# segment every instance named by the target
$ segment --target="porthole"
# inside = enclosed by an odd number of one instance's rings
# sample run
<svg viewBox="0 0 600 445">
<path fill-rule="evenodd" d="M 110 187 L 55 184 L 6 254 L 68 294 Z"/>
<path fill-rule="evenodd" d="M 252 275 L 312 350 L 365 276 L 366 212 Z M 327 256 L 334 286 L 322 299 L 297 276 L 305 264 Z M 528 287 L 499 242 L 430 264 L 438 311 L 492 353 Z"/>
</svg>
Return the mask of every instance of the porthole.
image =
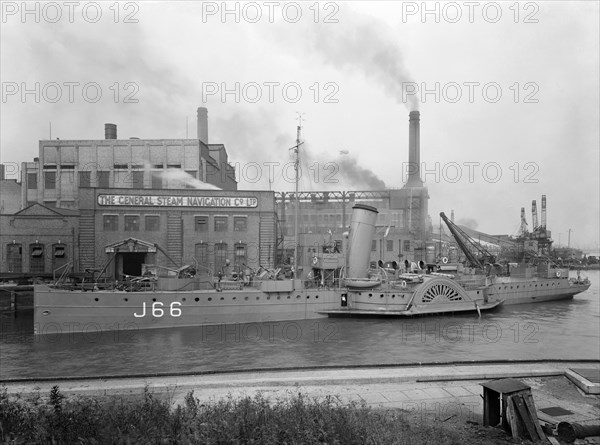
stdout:
<svg viewBox="0 0 600 445">
<path fill-rule="evenodd" d="M 212 297 L 208 297 L 208 301 L 212 301 Z"/>
<path fill-rule="evenodd" d="M 395 298 L 395 294 L 393 294 L 392 297 L 393 300 Z"/>
<path fill-rule="evenodd" d="M 244 300 L 248 300 L 248 299 L 247 295 L 245 298 L 244 296 Z"/>
<path fill-rule="evenodd" d="M 380 298 L 383 298 L 384 296 L 384 294 L 380 294 Z"/>
<path fill-rule="evenodd" d="M 236 300 L 236 297 L 235 296 L 231 299 Z"/>
<path fill-rule="evenodd" d="M 223 301 L 224 299 L 224 297 L 220 297 L 220 300 Z"/>
<path fill-rule="evenodd" d="M 195 301 L 198 302 L 199 300 L 198 296 L 197 298 L 196 296 Z"/>
<path fill-rule="evenodd" d="M 153 298 L 152 301 L 155 302 L 156 302 L 156 298 Z"/>
<path fill-rule="evenodd" d="M 288 295 L 287 298 L 288 299 L 292 298 Z"/>
<path fill-rule="evenodd" d="M 373 294 L 369 293 L 369 297 L 372 297 L 372 295 Z"/>
<path fill-rule="evenodd" d="M 267 300 L 270 300 L 270 296 L 267 296 Z"/>
<path fill-rule="evenodd" d="M 256 299 L 257 300 L 259 300 L 261 298 L 257 296 Z"/>
<path fill-rule="evenodd" d="M 300 295 L 296 295 L 298 296 L 295 298 L 299 299 L 300 297 Z"/>
<path fill-rule="evenodd" d="M 318 299 L 320 297 L 317 295 L 316 294 L 315 299 Z"/>
<path fill-rule="evenodd" d="M 281 297 L 278 295 L 277 298 L 279 301 Z"/>
<path fill-rule="evenodd" d="M 306 297 L 307 300 L 311 298 L 310 297 L 308 294 Z"/>
<path fill-rule="evenodd" d="M 124 301 L 127 302 L 128 300 L 128 298 L 124 298 Z"/>
<path fill-rule="evenodd" d="M 97 298 L 93 299 L 97 302 L 100 300 Z"/>
<path fill-rule="evenodd" d="M 184 301 L 185 303 L 186 299 L 185 296 L 184 298 L 183 296 L 182 301 Z"/>
</svg>

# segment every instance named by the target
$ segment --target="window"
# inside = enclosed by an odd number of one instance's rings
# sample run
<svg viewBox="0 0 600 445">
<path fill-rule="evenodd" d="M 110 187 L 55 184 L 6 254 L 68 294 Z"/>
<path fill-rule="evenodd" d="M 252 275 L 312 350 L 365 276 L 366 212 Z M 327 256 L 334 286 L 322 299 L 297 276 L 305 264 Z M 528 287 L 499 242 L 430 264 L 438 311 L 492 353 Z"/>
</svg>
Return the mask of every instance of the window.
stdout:
<svg viewBox="0 0 600 445">
<path fill-rule="evenodd" d="M 37 189 L 37 173 L 28 173 L 27 176 L 27 188 L 30 189 Z"/>
<path fill-rule="evenodd" d="M 371 252 L 372 250 L 373 252 L 377 250 L 377 242 L 376 240 L 372 240 Z"/>
<path fill-rule="evenodd" d="M 208 230 L 208 217 L 206 216 L 196 216 L 195 219 L 195 231 L 198 232 L 207 232 Z"/>
<path fill-rule="evenodd" d="M 30 273 L 43 273 L 45 270 L 44 245 L 40 244 L 31 244 L 30 247 Z"/>
<path fill-rule="evenodd" d="M 214 228 L 215 232 L 226 232 L 228 229 L 228 218 L 225 216 L 215 216 L 214 221 Z"/>
<path fill-rule="evenodd" d="M 411 244 L 410 240 L 405 240 L 404 243 L 404 251 L 410 251 L 411 249 Z"/>
<path fill-rule="evenodd" d="M 242 269 L 246 266 L 247 258 L 247 251 L 246 244 L 240 243 L 235 244 L 234 261 L 235 270 L 239 272 L 244 270 Z"/>
<path fill-rule="evenodd" d="M 143 188 L 144 186 L 144 171 L 132 171 L 131 173 L 131 177 L 132 187 L 135 188 Z"/>
<path fill-rule="evenodd" d="M 103 215 L 103 229 L 106 231 L 118 231 L 118 215 Z"/>
<path fill-rule="evenodd" d="M 124 220 L 124 230 L 127 231 L 139 231 L 140 220 L 140 216 L 138 215 L 125 215 Z"/>
<path fill-rule="evenodd" d="M 148 231 L 159 231 L 160 229 L 160 217 L 157 215 L 146 215 L 145 218 L 145 230 Z"/>
<path fill-rule="evenodd" d="M 68 262 L 66 246 L 65 244 L 54 244 L 52 247 L 53 251 L 52 258 L 52 271 L 60 274 L 65 271 L 66 266 L 65 266 Z"/>
<path fill-rule="evenodd" d="M 234 231 L 239 232 L 246 232 L 247 230 L 247 217 L 234 217 Z"/>
<path fill-rule="evenodd" d="M 101 188 L 108 188 L 109 186 L 109 172 L 107 171 L 98 171 L 97 175 L 98 183 L 98 187 Z"/>
<path fill-rule="evenodd" d="M 215 267 L 215 273 L 222 272 L 226 262 L 227 256 L 227 243 L 215 243 L 215 262 L 214 260 Z"/>
<path fill-rule="evenodd" d="M 199 243 L 195 245 L 195 259 L 198 265 L 197 274 L 208 274 L 210 269 L 209 259 L 208 254 L 208 244 L 204 243 Z"/>
<path fill-rule="evenodd" d="M 152 188 L 155 189 L 161 189 L 162 187 L 162 179 L 161 172 L 153 172 L 152 175 Z"/>
<path fill-rule="evenodd" d="M 92 172 L 90 171 L 80 171 L 79 174 L 79 186 L 82 187 L 90 187 L 91 185 L 91 178 Z"/>
<path fill-rule="evenodd" d="M 394 248 L 393 247 L 394 241 L 392 240 L 387 240 L 386 243 L 386 249 L 388 252 L 392 252 Z"/>
<path fill-rule="evenodd" d="M 44 183 L 45 189 L 56 189 L 56 172 L 54 171 L 45 171 L 44 174 Z"/>
<path fill-rule="evenodd" d="M 7 244 L 7 265 L 8 269 L 7 272 L 22 272 L 22 248 L 21 244 Z"/>
</svg>

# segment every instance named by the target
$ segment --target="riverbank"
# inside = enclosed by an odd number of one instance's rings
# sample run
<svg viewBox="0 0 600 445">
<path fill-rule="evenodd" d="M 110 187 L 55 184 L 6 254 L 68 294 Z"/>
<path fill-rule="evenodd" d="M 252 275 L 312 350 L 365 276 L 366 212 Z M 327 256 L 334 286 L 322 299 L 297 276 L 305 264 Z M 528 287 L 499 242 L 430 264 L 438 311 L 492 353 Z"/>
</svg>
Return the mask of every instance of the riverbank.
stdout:
<svg viewBox="0 0 600 445">
<path fill-rule="evenodd" d="M 583 370 L 600 373 L 600 361 L 558 361 L 556 362 L 461 364 L 414 366 L 396 366 L 283 370 L 277 371 L 210 373 L 196 375 L 146 376 L 91 379 L 13 379 L 3 382 L 9 395 L 20 394 L 24 399 L 39 394 L 49 394 L 53 386 L 58 386 L 64 396 L 84 396 L 102 398 L 116 396 L 131 400 L 139 399 L 147 389 L 173 407 L 185 405 L 190 392 L 200 405 L 209 405 L 221 400 L 253 399 L 259 397 L 272 401 L 288 399 L 300 393 L 309 400 L 319 401 L 334 400 L 342 405 L 359 404 L 407 420 L 409 424 L 440 425 L 459 432 L 473 432 L 477 435 L 487 431 L 500 441 L 505 436 L 501 430 L 487 428 L 474 430 L 475 425 L 482 425 L 483 404 L 481 383 L 494 379 L 513 377 L 531 387 L 534 401 L 540 418 L 549 425 L 564 421 L 592 425 L 600 416 L 600 396 L 586 394 L 564 375 L 570 369 Z M 558 407 L 571 413 L 553 417 L 542 410 Z"/>
</svg>

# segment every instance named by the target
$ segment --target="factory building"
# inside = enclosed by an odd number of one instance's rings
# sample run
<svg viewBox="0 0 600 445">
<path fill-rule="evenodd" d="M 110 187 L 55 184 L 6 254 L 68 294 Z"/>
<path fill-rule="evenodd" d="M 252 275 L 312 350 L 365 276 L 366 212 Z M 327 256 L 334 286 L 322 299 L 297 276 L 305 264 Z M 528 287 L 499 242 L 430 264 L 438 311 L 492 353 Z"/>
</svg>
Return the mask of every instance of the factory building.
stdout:
<svg viewBox="0 0 600 445">
<path fill-rule="evenodd" d="M 409 115 L 409 163 L 407 183 L 400 189 L 392 189 L 376 191 L 302 192 L 298 194 L 299 213 L 298 222 L 299 263 L 305 270 L 309 267 L 312 256 L 322 245 L 337 246 L 343 246 L 343 233 L 348 230 L 353 206 L 358 202 L 378 208 L 375 237 L 372 242 L 371 261 L 397 262 L 425 260 L 427 247 L 431 242 L 431 220 L 428 214 L 428 191 L 420 177 L 420 112 L 412 111 Z M 289 262 L 294 250 L 295 196 L 293 192 L 276 194 L 278 215 L 284 236 L 284 249 L 282 255 L 282 262 Z"/>
<path fill-rule="evenodd" d="M 79 192 L 80 213 L 79 222 L 79 246 L 80 270 L 106 268 L 107 275 L 119 280 L 124 275 L 142 275 L 145 266 L 173 269 L 186 265 L 193 265 L 199 273 L 213 275 L 229 264 L 233 271 L 247 266 L 253 269 L 274 266 L 276 243 L 276 218 L 274 193 L 269 191 L 167 190 L 96 188 L 81 188 Z"/>
<path fill-rule="evenodd" d="M 39 156 L 32 162 L 23 163 L 21 174 L 21 208 L 35 202 L 51 207 L 74 209 L 79 208 L 78 195 L 79 188 L 93 187 L 104 188 L 160 189 L 198 188 L 205 183 L 223 190 L 237 190 L 234 167 L 229 164 L 226 150 L 223 144 L 208 144 L 208 125 L 206 108 L 198 108 L 198 139 L 141 139 L 134 137 L 118 140 L 116 124 L 105 124 L 105 138 L 98 140 L 39 140 Z"/>
</svg>

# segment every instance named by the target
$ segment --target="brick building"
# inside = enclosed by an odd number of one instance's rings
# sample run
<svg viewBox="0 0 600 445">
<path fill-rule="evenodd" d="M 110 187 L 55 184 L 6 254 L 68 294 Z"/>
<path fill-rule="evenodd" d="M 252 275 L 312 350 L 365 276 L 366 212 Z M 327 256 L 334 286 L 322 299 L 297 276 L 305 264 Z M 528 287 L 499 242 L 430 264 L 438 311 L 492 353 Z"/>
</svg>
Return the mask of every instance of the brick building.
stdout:
<svg viewBox="0 0 600 445">
<path fill-rule="evenodd" d="M 39 140 L 39 156 L 32 162 L 23 162 L 21 176 L 22 189 L 21 204 L 23 208 L 34 202 L 50 207 L 75 209 L 79 207 L 78 188 L 83 187 L 145 189 L 162 189 L 199 188 L 209 186 L 225 190 L 237 190 L 234 167 L 229 164 L 226 150 L 223 144 L 208 144 L 207 113 L 206 108 L 198 108 L 198 139 L 141 139 L 134 137 L 127 139 L 117 139 L 117 125 L 105 123 L 105 139 L 85 140 Z"/>
<path fill-rule="evenodd" d="M 52 277 L 55 270 L 60 275 L 64 268 L 72 266 L 72 270 L 78 270 L 78 212 L 69 210 L 49 208 L 36 203 L 13 214 L 0 214 L 0 271 L 5 277 L 16 276 L 43 276 Z"/>
<path fill-rule="evenodd" d="M 81 268 L 101 268 L 109 262 L 108 275 L 118 279 L 123 275 L 141 275 L 144 265 L 155 265 L 175 269 L 185 264 L 197 266 L 199 272 L 212 274 L 222 269 L 228 259 L 233 269 L 247 265 L 252 268 L 273 267 L 277 242 L 274 192 L 265 191 L 167 190 L 93 188 L 79 188 L 80 215 L 79 220 L 79 251 Z"/>
</svg>

